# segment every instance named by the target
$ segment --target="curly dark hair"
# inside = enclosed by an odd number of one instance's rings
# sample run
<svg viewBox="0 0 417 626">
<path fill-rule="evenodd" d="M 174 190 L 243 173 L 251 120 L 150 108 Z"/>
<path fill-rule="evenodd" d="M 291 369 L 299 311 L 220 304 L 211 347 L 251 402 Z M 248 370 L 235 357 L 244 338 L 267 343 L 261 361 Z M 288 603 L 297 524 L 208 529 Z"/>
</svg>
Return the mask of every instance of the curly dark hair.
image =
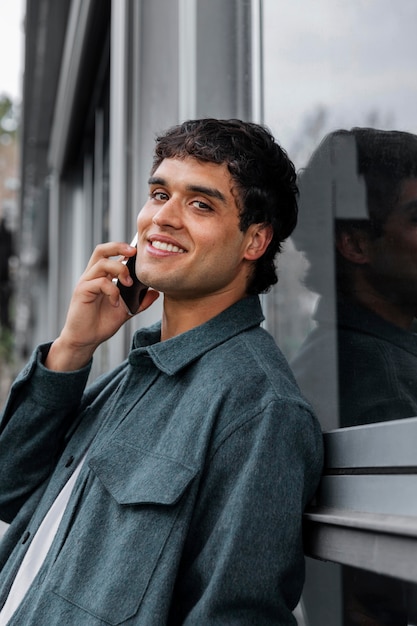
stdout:
<svg viewBox="0 0 417 626">
<path fill-rule="evenodd" d="M 270 131 L 265 126 L 235 119 L 223 120 L 209 119 L 190 120 L 173 127 L 157 137 L 152 170 L 152 174 L 165 158 L 184 158 L 190 156 L 200 161 L 226 165 L 236 186 L 238 208 L 240 212 L 240 228 L 244 233 L 252 223 L 272 225 L 273 237 L 263 256 L 256 262 L 253 274 L 247 288 L 247 294 L 265 293 L 278 279 L 274 260 L 277 253 L 281 251 L 283 242 L 292 232 L 296 225 L 298 212 L 297 203 L 298 191 L 294 166 L 284 150 L 277 144 Z"/>
<path fill-rule="evenodd" d="M 350 130 L 340 129 L 331 132 L 323 139 L 312 155 L 304 171 L 299 174 L 301 194 L 300 199 L 300 224 L 294 237 L 295 247 L 305 252 L 310 265 L 305 281 L 306 286 L 317 293 L 322 294 L 328 290 L 327 275 L 323 270 L 323 263 L 329 263 L 323 252 L 323 241 L 317 235 L 317 216 L 328 210 L 328 217 L 334 220 L 336 275 L 336 286 L 339 293 L 349 295 L 351 288 L 351 281 L 353 264 L 342 256 L 337 248 L 336 243 L 341 234 L 353 229 L 362 231 L 370 238 L 374 240 L 382 236 L 387 218 L 396 207 L 404 179 L 417 177 L 417 136 L 408 132 L 392 130 L 383 130 L 365 127 L 355 127 Z M 358 199 L 355 193 L 355 182 L 359 183 L 364 182 L 366 205 L 363 210 L 363 216 L 357 219 L 334 217 L 335 205 L 329 201 L 327 206 L 316 206 L 317 189 L 332 186 L 332 197 L 339 184 L 345 191 L 344 202 L 352 206 L 357 205 Z M 334 167 L 334 156 L 336 152 L 344 159 L 336 170 Z M 350 181 L 349 191 L 344 180 L 347 175 Z M 347 150 L 348 144 L 353 146 L 353 153 Z M 323 168 L 323 163 L 328 163 L 327 167 Z"/>
</svg>

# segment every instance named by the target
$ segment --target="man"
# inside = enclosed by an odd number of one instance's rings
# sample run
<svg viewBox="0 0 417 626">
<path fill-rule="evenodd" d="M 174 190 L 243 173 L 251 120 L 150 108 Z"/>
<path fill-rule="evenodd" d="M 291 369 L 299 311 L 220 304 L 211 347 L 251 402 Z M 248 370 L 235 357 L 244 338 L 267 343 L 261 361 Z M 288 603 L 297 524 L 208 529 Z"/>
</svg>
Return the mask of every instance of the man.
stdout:
<svg viewBox="0 0 417 626">
<path fill-rule="evenodd" d="M 336 267 L 336 289 L 338 380 L 338 397 L 341 427 L 417 416 L 417 337 L 413 331 L 417 300 L 417 137 L 409 133 L 365 128 L 355 128 L 350 131 L 336 131 L 328 136 L 319 148 L 307 168 L 307 179 L 316 179 L 323 187 L 331 178 L 336 200 L 341 197 L 340 207 L 335 201 L 334 244 Z M 297 247 L 306 250 L 311 265 L 306 282 L 310 288 L 323 296 L 316 313 L 318 324 L 292 365 L 302 388 L 317 410 L 319 418 L 326 419 L 325 395 L 323 389 L 314 391 L 310 383 L 323 368 L 323 351 L 332 333 L 327 319 L 333 284 L 324 284 L 322 266 L 330 261 L 323 257 L 323 245 L 317 236 L 314 242 L 309 226 L 303 230 L 302 221 L 296 235 Z M 327 148 L 335 155 L 343 142 L 345 162 L 327 176 L 314 174 L 320 157 Z M 355 150 L 353 163 L 347 158 L 346 141 L 353 143 Z M 318 213 L 308 206 L 310 199 L 307 183 L 304 209 L 311 215 Z M 365 193 L 361 202 L 361 185 Z M 315 353 L 319 360 L 314 363 Z M 337 191 L 343 187 L 343 194 Z"/>
<path fill-rule="evenodd" d="M 64 329 L 53 344 L 40 347 L 16 382 L 4 414 L 0 441 L 2 517 L 12 524 L 3 546 L 2 603 L 12 626 L 123 624 L 129 625 L 294 624 L 292 612 L 300 596 L 304 570 L 301 531 L 302 511 L 316 489 L 321 467 L 321 438 L 319 428 L 274 341 L 260 326 L 262 317 L 257 294 L 276 281 L 273 257 L 296 223 L 296 189 L 294 167 L 267 131 L 256 124 L 208 119 L 187 122 L 158 137 L 149 185 L 149 197 L 139 215 L 136 275 L 149 288 L 140 310 L 150 306 L 160 291 L 164 294 L 162 323 L 136 333 L 128 360 L 84 390 L 92 356 L 97 346 L 111 336 L 129 317 L 114 279 L 130 285 L 127 268 L 115 256 L 133 257 L 135 250 L 122 242 L 98 245 L 74 292 Z M 28 567 L 21 559 L 37 545 Z M 23 569 L 23 593 L 15 583 Z M 33 565 L 42 549 L 43 554 L 37 570 Z"/>
</svg>

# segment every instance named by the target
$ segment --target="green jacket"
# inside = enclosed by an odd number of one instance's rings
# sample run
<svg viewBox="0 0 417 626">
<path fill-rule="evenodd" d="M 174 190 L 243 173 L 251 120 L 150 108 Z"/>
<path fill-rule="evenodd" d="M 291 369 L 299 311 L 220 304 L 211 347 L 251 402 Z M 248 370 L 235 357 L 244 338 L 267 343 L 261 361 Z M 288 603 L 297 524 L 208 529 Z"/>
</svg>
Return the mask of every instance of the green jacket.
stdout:
<svg viewBox="0 0 417 626">
<path fill-rule="evenodd" d="M 128 358 L 120 367 L 85 389 L 89 368 L 73 373 L 54 373 L 41 366 L 48 347 L 40 347 L 14 384 L 1 424 L 0 451 L 0 518 L 12 524 L 1 545 L 0 603 L 4 601 L 10 581 L 38 525 L 88 446 L 88 454 L 48 557 L 22 604 L 10 621 L 10 626 L 94 626 L 112 624 L 151 626 L 174 625 L 294 625 L 292 611 L 300 596 L 305 573 L 301 529 L 303 509 L 315 491 L 321 471 L 322 447 L 319 425 L 300 394 L 288 366 L 270 335 L 260 327 L 262 313 L 257 296 L 244 299 L 200 327 L 161 343 L 159 325 L 137 332 Z"/>
</svg>

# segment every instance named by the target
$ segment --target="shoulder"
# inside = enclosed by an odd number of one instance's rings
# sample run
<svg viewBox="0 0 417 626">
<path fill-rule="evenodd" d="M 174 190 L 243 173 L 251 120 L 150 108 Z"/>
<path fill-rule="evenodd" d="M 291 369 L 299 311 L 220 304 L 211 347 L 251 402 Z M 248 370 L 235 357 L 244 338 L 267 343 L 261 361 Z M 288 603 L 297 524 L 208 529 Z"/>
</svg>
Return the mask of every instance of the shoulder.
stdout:
<svg viewBox="0 0 417 626">
<path fill-rule="evenodd" d="M 217 348 L 210 354 L 206 355 L 206 364 L 211 370 L 212 381 L 210 388 L 214 385 L 223 397 L 223 406 L 218 425 L 218 432 L 223 426 L 222 436 L 241 428 L 256 428 L 261 421 L 271 421 L 278 430 L 305 428 L 306 423 L 310 423 L 314 433 L 319 427 L 310 405 L 301 393 L 286 359 L 270 334 L 262 328 L 254 328 L 237 335 Z"/>
<path fill-rule="evenodd" d="M 301 396 L 293 374 L 283 354 L 273 338 L 264 328 L 256 327 L 245 331 L 237 335 L 217 348 L 212 358 L 223 364 L 222 375 L 224 382 L 245 395 L 255 394 L 258 399 L 262 396 L 267 396 L 268 401 L 284 397 L 290 397 L 301 401 Z"/>
</svg>

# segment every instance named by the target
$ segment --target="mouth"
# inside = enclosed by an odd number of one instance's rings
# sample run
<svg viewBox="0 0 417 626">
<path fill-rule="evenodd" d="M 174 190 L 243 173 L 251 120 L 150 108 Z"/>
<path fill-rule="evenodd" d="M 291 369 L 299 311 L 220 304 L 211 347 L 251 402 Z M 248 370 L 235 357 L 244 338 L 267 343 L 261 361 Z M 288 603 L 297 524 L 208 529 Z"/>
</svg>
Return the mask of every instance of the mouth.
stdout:
<svg viewBox="0 0 417 626">
<path fill-rule="evenodd" d="M 176 244 L 170 242 L 164 241 L 157 239 L 148 240 L 152 248 L 166 252 L 178 253 L 181 254 L 186 253 L 186 250 Z"/>
</svg>

